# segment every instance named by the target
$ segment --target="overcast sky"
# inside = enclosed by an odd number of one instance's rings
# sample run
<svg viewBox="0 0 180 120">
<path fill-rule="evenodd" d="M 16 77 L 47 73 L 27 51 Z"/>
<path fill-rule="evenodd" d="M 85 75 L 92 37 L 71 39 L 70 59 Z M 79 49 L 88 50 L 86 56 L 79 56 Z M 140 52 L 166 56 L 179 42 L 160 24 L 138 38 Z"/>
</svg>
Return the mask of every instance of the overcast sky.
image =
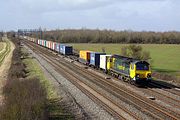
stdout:
<svg viewBox="0 0 180 120">
<path fill-rule="evenodd" d="M 102 29 L 125 30 L 143 31 L 141 30 L 150 31 L 169 31 L 173 30 L 180 31 L 180 0 L 0 0 L 0 30 L 16 30 L 19 28 L 23 29 L 38 28 L 41 26 L 43 28 L 54 29 L 83 28 L 89 28 L 94 29 L 98 28 Z"/>
</svg>

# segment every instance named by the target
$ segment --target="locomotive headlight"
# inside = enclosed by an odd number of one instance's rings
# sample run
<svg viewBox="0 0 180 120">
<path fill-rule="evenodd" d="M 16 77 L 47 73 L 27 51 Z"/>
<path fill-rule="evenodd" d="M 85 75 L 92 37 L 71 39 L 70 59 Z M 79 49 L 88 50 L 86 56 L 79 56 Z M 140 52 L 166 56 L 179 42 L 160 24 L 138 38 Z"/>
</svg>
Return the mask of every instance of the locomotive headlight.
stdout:
<svg viewBox="0 0 180 120">
<path fill-rule="evenodd" d="M 147 74 L 147 78 L 151 78 L 151 74 L 149 74 L 151 73 Z"/>
<path fill-rule="evenodd" d="M 141 76 L 138 74 L 136 74 L 136 77 L 139 78 Z"/>
</svg>

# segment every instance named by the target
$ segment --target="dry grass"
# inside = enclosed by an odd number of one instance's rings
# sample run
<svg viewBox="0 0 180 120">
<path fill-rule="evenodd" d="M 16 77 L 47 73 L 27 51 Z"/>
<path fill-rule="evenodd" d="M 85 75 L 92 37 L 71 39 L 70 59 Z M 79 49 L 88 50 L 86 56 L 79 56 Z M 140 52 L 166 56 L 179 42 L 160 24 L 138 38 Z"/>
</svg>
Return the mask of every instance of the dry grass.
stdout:
<svg viewBox="0 0 180 120">
<path fill-rule="evenodd" d="M 16 48 L 14 51 L 12 64 L 9 73 L 7 82 L 3 89 L 4 101 L 4 102 L 3 106 L 0 106 L 0 120 L 45 120 L 52 119 L 50 120 L 63 119 L 61 120 L 71 119 L 72 117 L 70 114 L 64 113 L 62 108 L 59 106 L 59 102 L 57 101 L 61 100 L 55 96 L 55 93 L 51 87 L 51 86 L 48 81 L 45 77 L 43 72 L 36 61 L 31 57 L 27 53 L 24 49 L 20 48 L 20 44 L 18 40 L 16 39 L 17 40 L 13 40 L 16 46 Z"/>
<path fill-rule="evenodd" d="M 0 119 L 3 120 L 43 120 L 47 118 L 46 114 L 46 110 L 47 94 L 45 88 L 40 82 L 41 81 L 37 78 L 26 78 L 26 73 L 25 66 L 20 58 L 22 54 L 20 50 L 20 49 L 19 45 L 15 43 L 16 44 L 16 48 L 14 51 L 13 57 L 13 61 L 9 72 L 8 80 L 6 84 L 3 89 L 4 101 L 4 103 L 2 107 L 1 105 L 0 112 Z"/>
</svg>

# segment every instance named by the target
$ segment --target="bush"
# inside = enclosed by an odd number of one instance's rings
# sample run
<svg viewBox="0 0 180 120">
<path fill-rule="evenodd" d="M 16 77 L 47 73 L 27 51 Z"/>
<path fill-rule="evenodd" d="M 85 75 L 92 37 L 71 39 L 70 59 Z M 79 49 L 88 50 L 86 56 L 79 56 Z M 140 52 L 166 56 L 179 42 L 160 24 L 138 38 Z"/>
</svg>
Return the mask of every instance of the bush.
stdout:
<svg viewBox="0 0 180 120">
<path fill-rule="evenodd" d="M 151 59 L 150 54 L 149 52 L 145 51 L 143 51 L 141 46 L 137 45 L 131 45 L 123 47 L 121 49 L 121 54 L 124 56 L 131 57 L 137 59 L 143 60 L 147 60 Z"/>
<path fill-rule="evenodd" d="M 33 79 L 22 79 L 12 80 L 8 81 L 8 83 L 4 88 L 3 94 L 5 95 L 4 101 L 5 101 L 3 108 L 1 110 L 1 119 L 4 120 L 16 120 L 14 119 L 23 120 L 43 120 L 47 117 L 45 117 L 45 113 L 46 101 L 47 101 L 45 89 L 40 83 L 41 82 L 37 79 L 35 78 Z"/>
</svg>

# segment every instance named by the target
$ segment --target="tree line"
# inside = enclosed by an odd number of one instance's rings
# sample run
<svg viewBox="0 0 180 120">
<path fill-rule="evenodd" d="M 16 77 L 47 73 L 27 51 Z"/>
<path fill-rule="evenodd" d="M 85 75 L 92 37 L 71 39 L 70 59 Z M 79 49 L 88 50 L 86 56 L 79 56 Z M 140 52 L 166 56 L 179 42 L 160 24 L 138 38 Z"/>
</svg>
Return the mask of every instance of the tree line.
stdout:
<svg viewBox="0 0 180 120">
<path fill-rule="evenodd" d="M 63 43 L 132 43 L 151 44 L 180 44 L 180 32 L 173 31 L 167 32 L 150 32 L 144 31 L 140 32 L 132 31 L 120 31 L 106 30 L 102 30 L 78 29 L 80 30 L 74 29 L 68 29 L 66 30 L 55 30 L 43 32 L 43 34 L 35 33 L 31 34 L 32 37 L 40 38 L 43 39 L 50 40 Z"/>
</svg>

